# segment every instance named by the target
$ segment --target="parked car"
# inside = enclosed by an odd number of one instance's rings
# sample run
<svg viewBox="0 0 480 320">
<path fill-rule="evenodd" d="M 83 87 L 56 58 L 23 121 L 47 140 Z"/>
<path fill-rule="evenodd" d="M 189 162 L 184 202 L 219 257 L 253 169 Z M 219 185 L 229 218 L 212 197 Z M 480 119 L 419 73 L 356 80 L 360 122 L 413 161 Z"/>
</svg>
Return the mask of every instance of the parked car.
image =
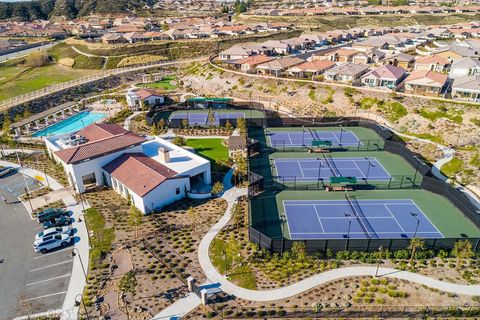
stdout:
<svg viewBox="0 0 480 320">
<path fill-rule="evenodd" d="M 2 167 L 4 168 L 0 168 L 0 177 L 3 177 L 13 173 L 17 172 L 17 169 L 12 167 Z"/>
<path fill-rule="evenodd" d="M 48 236 L 35 241 L 33 245 L 35 252 L 38 252 L 45 253 L 50 250 L 60 247 L 66 247 L 71 241 L 71 236 L 66 234 L 58 234 L 56 235 Z"/>
<path fill-rule="evenodd" d="M 57 227 L 50 228 L 36 234 L 35 236 L 35 240 L 38 240 L 45 237 L 60 234 L 66 234 L 71 235 L 72 231 L 71 227 L 68 224 L 67 226 Z"/>
<path fill-rule="evenodd" d="M 43 223 L 43 227 L 44 229 L 48 229 L 62 226 L 66 226 L 71 224 L 71 218 L 67 216 L 62 215 L 62 216 L 48 220 L 44 222 Z"/>
<path fill-rule="evenodd" d="M 49 208 L 37 214 L 37 223 L 41 223 L 48 220 L 62 216 L 69 216 L 69 212 L 66 211 L 62 209 L 53 208 Z"/>
</svg>

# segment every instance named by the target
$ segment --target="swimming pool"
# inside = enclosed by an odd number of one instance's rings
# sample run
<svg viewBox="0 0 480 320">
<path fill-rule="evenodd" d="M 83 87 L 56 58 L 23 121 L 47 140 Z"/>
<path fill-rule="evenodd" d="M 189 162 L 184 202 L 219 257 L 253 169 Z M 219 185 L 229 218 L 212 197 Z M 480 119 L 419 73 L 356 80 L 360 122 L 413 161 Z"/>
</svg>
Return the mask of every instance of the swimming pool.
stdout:
<svg viewBox="0 0 480 320">
<path fill-rule="evenodd" d="M 77 131 L 97 121 L 106 117 L 108 115 L 101 113 L 96 113 L 92 112 L 84 111 L 64 120 L 36 132 L 31 136 L 38 137 L 54 135 L 62 134 Z"/>
</svg>

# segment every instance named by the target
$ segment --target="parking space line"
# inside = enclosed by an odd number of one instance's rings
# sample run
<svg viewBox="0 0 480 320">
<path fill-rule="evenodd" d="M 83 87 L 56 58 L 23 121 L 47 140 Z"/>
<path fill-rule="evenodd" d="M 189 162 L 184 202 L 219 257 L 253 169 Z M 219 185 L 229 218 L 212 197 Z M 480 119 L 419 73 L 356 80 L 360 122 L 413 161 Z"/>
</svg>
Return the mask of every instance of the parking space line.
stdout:
<svg viewBox="0 0 480 320">
<path fill-rule="evenodd" d="M 67 291 L 61 291 L 63 292 L 59 292 L 45 295 L 31 298 L 22 300 L 19 301 L 21 302 L 25 302 L 34 300 L 39 299 L 50 297 L 52 296 L 66 294 Z"/>
<path fill-rule="evenodd" d="M 53 252 L 45 254 L 43 254 L 37 257 L 33 258 L 35 260 L 40 258 L 45 257 L 59 253 L 69 250 L 70 250 L 71 252 L 72 248 L 66 248 L 64 249 L 63 249 Z"/>
<path fill-rule="evenodd" d="M 34 272 L 40 270 L 46 269 L 47 268 L 56 266 L 67 263 L 72 262 L 73 262 L 73 259 L 69 260 L 53 264 L 49 265 L 34 269 L 30 270 L 30 272 Z"/>
<path fill-rule="evenodd" d="M 39 284 L 46 282 L 63 278 L 68 277 L 72 274 L 69 274 L 71 273 L 60 276 L 54 277 L 47 279 L 39 281 L 38 281 L 31 283 L 25 285 L 26 287 L 34 285 Z"/>
</svg>

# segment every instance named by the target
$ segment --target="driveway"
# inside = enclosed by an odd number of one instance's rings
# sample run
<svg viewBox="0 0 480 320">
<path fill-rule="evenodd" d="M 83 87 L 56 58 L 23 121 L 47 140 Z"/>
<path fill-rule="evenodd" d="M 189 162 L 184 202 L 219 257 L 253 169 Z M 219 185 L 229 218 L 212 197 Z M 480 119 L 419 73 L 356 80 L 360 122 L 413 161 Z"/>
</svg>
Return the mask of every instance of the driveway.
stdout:
<svg viewBox="0 0 480 320">
<path fill-rule="evenodd" d="M 44 255 L 34 252 L 32 247 L 34 235 L 42 230 L 41 226 L 31 219 L 23 204 L 17 200 L 17 196 L 24 192 L 25 183 L 21 174 L 17 173 L 0 179 L 0 193 L 7 197 L 8 203 L 0 202 L 0 262 L 0 281 L 1 285 L 0 296 L 0 319 L 11 319 L 16 316 L 44 312 L 50 309 L 61 309 L 69 281 L 73 259 L 70 254 L 71 248 L 55 251 Z M 38 189 L 40 185 L 33 179 L 26 177 L 30 190 Z"/>
</svg>

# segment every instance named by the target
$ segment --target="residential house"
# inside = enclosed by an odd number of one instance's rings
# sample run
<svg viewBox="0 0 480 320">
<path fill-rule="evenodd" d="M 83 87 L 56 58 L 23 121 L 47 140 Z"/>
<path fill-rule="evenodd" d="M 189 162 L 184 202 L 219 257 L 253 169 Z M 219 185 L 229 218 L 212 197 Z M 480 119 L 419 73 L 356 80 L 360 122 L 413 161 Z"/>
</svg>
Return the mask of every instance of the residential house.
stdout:
<svg viewBox="0 0 480 320">
<path fill-rule="evenodd" d="M 246 47 L 242 45 L 236 45 L 219 53 L 219 60 L 224 61 L 230 61 L 244 59 L 256 54 L 257 54 L 257 52 Z"/>
<path fill-rule="evenodd" d="M 303 34 L 298 37 L 301 39 L 305 42 L 307 42 L 311 45 L 308 46 L 312 47 L 321 46 L 326 44 L 326 40 L 319 34 Z"/>
<path fill-rule="evenodd" d="M 286 73 L 289 75 L 302 78 L 313 78 L 321 74 L 327 70 L 335 67 L 335 63 L 331 61 L 327 60 L 315 60 L 311 61 L 308 61 L 289 68 L 287 69 Z"/>
<path fill-rule="evenodd" d="M 335 62 L 345 63 L 347 62 L 351 62 L 354 55 L 359 52 L 359 51 L 352 49 L 345 48 L 342 48 L 331 51 L 319 53 L 313 56 L 311 60 L 327 60 Z"/>
<path fill-rule="evenodd" d="M 409 69 L 413 67 L 415 61 L 415 57 L 412 55 L 407 54 L 402 52 L 386 57 L 383 61 L 382 60 L 383 64 L 388 64 L 405 69 Z"/>
<path fill-rule="evenodd" d="M 452 85 L 452 97 L 455 99 L 463 100 L 467 101 L 480 102 L 480 75 L 473 76 L 460 76 L 455 78 Z"/>
<path fill-rule="evenodd" d="M 452 79 L 460 76 L 473 76 L 480 75 L 480 61 L 477 57 L 476 59 L 468 57 L 453 61 L 451 65 L 449 75 Z"/>
<path fill-rule="evenodd" d="M 330 69 L 324 72 L 325 80 L 328 81 L 335 81 L 352 84 L 356 82 L 363 75 L 368 71 L 368 65 L 361 65 L 350 63 L 345 63 Z"/>
<path fill-rule="evenodd" d="M 285 55 L 289 53 L 292 49 L 292 47 L 287 43 L 281 42 L 283 41 L 273 40 L 267 40 L 259 45 L 265 48 L 266 48 L 273 54 L 281 55 Z"/>
<path fill-rule="evenodd" d="M 361 81 L 364 85 L 371 87 L 375 87 L 393 89 L 405 78 L 406 72 L 403 68 L 388 64 L 373 70 L 362 76 Z"/>
<path fill-rule="evenodd" d="M 414 70 L 419 71 L 430 71 L 443 72 L 447 70 L 448 68 L 449 63 L 447 59 L 441 56 L 435 55 L 431 55 L 427 56 L 418 58 L 415 62 Z"/>
<path fill-rule="evenodd" d="M 473 57 L 477 56 L 478 58 L 479 53 L 473 49 L 465 46 L 455 45 L 448 45 L 443 47 L 437 48 L 434 52 L 434 54 L 441 56 L 445 58 L 450 62 L 464 58 L 469 57 Z"/>
<path fill-rule="evenodd" d="M 103 43 L 110 44 L 116 44 L 123 43 L 127 43 L 128 41 L 122 34 L 118 33 L 108 33 L 104 35 L 103 35 L 101 39 Z"/>
<path fill-rule="evenodd" d="M 247 143 L 247 139 L 245 136 L 239 135 L 233 135 L 228 138 L 228 148 L 229 158 L 233 158 L 235 154 L 241 154 L 242 156 L 246 156 L 247 154 L 247 147 L 248 147 Z"/>
<path fill-rule="evenodd" d="M 405 92 L 412 93 L 419 93 L 423 95 L 430 95 L 437 96 L 441 94 L 444 90 L 447 84 L 448 76 L 442 73 L 434 71 L 428 70 L 417 70 L 419 71 L 414 71 L 405 79 L 404 84 Z"/>
<path fill-rule="evenodd" d="M 298 65 L 306 61 L 302 59 L 295 57 L 286 57 L 284 58 L 277 59 L 258 65 L 256 68 L 259 72 L 276 76 L 280 76 L 289 68 L 293 66 Z"/>
<path fill-rule="evenodd" d="M 363 51 L 359 51 L 353 55 L 352 59 L 352 63 L 359 64 L 366 64 L 377 63 L 383 59 L 384 59 L 386 55 L 385 52 L 375 49 L 369 49 L 371 50 Z"/>
<path fill-rule="evenodd" d="M 144 104 L 150 107 L 161 105 L 166 102 L 165 95 L 152 89 L 139 89 L 137 90 L 131 90 L 126 93 L 126 101 L 128 106 L 135 109 L 142 108 Z"/>
<path fill-rule="evenodd" d="M 378 37 L 372 37 L 365 40 L 359 42 L 355 42 L 352 44 L 352 48 L 357 50 L 360 51 L 366 51 L 374 49 L 381 50 L 388 50 L 389 46 L 389 43 L 384 39 L 382 39 Z"/>
<path fill-rule="evenodd" d="M 249 73 L 253 73 L 256 72 L 256 67 L 261 64 L 264 63 L 269 62 L 275 59 L 274 57 L 271 57 L 263 55 L 255 55 L 243 59 L 237 60 L 232 61 L 232 65 L 233 64 L 243 72 Z"/>
</svg>

